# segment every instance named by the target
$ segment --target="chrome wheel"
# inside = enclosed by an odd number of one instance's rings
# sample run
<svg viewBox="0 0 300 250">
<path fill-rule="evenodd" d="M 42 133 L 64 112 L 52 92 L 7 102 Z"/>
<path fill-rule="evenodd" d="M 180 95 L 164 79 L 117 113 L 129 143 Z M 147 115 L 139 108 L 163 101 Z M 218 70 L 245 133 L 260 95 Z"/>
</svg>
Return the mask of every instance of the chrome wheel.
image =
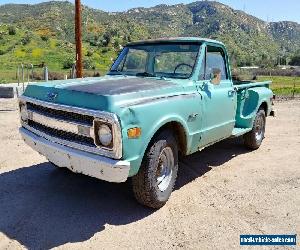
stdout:
<svg viewBox="0 0 300 250">
<path fill-rule="evenodd" d="M 255 137 L 257 141 L 261 141 L 263 139 L 265 127 L 265 121 L 263 116 L 261 115 L 257 117 L 255 127 Z"/>
<path fill-rule="evenodd" d="M 157 185 L 160 191 L 162 192 L 166 190 L 169 186 L 172 178 L 172 175 L 174 167 L 174 157 L 172 149 L 169 147 L 165 147 L 161 152 L 159 157 L 159 161 L 156 174 Z"/>
</svg>

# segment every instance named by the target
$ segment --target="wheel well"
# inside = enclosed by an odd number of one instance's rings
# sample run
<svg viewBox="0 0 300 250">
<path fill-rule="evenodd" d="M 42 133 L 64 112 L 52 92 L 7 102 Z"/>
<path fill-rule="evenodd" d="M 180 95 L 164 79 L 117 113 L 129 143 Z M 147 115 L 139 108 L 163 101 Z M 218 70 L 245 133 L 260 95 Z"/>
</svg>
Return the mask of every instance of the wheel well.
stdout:
<svg viewBox="0 0 300 250">
<path fill-rule="evenodd" d="M 262 103 L 259 108 L 259 109 L 263 109 L 265 112 L 266 117 L 268 113 L 268 106 L 266 102 L 262 102 Z"/>
<path fill-rule="evenodd" d="M 152 138 L 149 144 L 150 146 L 157 135 L 159 135 L 163 131 L 168 130 L 172 131 L 178 143 L 178 147 L 179 151 L 182 155 L 186 155 L 187 147 L 187 143 L 185 130 L 183 126 L 178 122 L 173 121 L 175 122 L 168 122 L 158 129 Z"/>
</svg>

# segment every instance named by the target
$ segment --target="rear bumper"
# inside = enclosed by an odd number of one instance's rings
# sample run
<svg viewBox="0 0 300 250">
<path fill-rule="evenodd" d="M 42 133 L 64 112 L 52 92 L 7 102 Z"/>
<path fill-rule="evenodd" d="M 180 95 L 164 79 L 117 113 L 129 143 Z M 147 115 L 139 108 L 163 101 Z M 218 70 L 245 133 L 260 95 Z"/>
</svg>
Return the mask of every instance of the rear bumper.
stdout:
<svg viewBox="0 0 300 250">
<path fill-rule="evenodd" d="M 80 173 L 97 178 L 103 180 L 111 182 L 123 182 L 127 180 L 130 168 L 130 163 L 127 161 L 114 160 L 109 158 L 78 150 L 67 147 L 50 141 L 38 136 L 31 132 L 23 128 L 20 128 L 20 132 L 25 142 L 32 148 L 38 152 L 43 155 L 51 162 L 60 167 L 65 167 L 76 173 Z"/>
</svg>

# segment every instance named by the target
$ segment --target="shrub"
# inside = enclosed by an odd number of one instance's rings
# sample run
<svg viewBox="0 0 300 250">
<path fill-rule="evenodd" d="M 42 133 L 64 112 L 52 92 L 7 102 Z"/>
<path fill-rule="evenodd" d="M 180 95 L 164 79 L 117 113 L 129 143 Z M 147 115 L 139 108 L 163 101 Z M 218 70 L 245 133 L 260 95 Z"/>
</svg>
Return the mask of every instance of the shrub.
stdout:
<svg viewBox="0 0 300 250">
<path fill-rule="evenodd" d="M 68 69 L 72 68 L 75 62 L 74 58 L 72 57 L 68 57 L 68 59 L 67 57 L 63 63 L 63 69 Z"/>
<path fill-rule="evenodd" d="M 8 34 L 11 35 L 16 35 L 16 28 L 14 26 L 10 26 L 8 29 Z"/>
<path fill-rule="evenodd" d="M 49 75 L 49 80 L 60 80 L 64 79 L 64 74 L 63 73 L 55 72 L 50 72 Z"/>
<path fill-rule="evenodd" d="M 106 48 L 106 47 L 102 49 L 102 53 L 107 53 L 109 50 L 109 48 Z"/>
<path fill-rule="evenodd" d="M 295 66 L 300 66 L 300 55 L 299 55 L 292 57 L 291 61 L 289 63 L 290 65 Z"/>
<path fill-rule="evenodd" d="M 33 57 L 38 58 L 42 57 L 43 54 L 43 50 L 39 48 L 35 48 L 37 49 L 33 49 L 31 53 Z"/>
<path fill-rule="evenodd" d="M 42 35 L 40 36 L 43 41 L 48 41 L 49 40 L 49 36 L 45 35 Z"/>
<path fill-rule="evenodd" d="M 90 57 L 91 56 L 93 55 L 93 51 L 89 50 L 88 52 L 87 50 L 86 56 Z"/>
<path fill-rule="evenodd" d="M 27 35 L 21 39 L 21 41 L 22 45 L 26 45 L 30 43 L 31 39 L 32 38 L 28 35 Z"/>
<path fill-rule="evenodd" d="M 84 59 L 83 61 L 83 65 L 84 69 L 94 69 L 95 68 L 95 64 L 91 61 L 93 60 L 88 59 Z"/>
</svg>

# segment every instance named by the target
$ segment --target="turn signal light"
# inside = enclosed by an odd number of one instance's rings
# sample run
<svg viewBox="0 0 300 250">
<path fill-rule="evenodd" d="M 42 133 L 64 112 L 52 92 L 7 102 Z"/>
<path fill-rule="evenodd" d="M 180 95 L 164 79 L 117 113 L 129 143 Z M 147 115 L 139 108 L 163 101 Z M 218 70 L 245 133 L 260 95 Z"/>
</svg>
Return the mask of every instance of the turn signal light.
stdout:
<svg viewBox="0 0 300 250">
<path fill-rule="evenodd" d="M 128 129 L 127 133 L 128 137 L 129 138 L 131 139 L 140 137 L 141 135 L 141 128 L 136 127 L 134 128 Z"/>
</svg>

